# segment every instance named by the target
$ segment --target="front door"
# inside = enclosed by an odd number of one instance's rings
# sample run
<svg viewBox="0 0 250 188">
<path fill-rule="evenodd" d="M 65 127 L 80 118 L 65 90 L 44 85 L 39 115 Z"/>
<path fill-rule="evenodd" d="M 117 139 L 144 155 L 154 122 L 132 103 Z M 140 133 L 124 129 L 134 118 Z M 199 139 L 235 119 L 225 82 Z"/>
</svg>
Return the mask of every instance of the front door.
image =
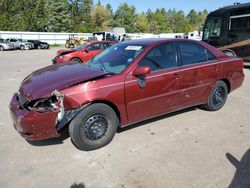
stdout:
<svg viewBox="0 0 250 188">
<path fill-rule="evenodd" d="M 182 100 L 183 96 L 179 87 L 179 75 L 174 72 L 178 69 L 177 64 L 177 60 L 176 49 L 174 43 L 168 42 L 169 43 L 162 44 L 154 48 L 139 62 L 137 66 L 149 66 L 151 69 L 151 73 L 145 77 L 135 77 L 131 75 L 128 76 L 125 81 L 125 93 L 127 109 L 128 117 L 130 123 L 138 121 L 162 114 L 172 110 L 178 106 L 180 101 Z"/>
<path fill-rule="evenodd" d="M 83 52 L 82 61 L 84 62 L 88 61 L 94 57 L 101 52 L 102 52 L 101 46 L 102 47 L 101 43 L 94 43 L 87 47 L 87 52 L 85 49 Z"/>
</svg>

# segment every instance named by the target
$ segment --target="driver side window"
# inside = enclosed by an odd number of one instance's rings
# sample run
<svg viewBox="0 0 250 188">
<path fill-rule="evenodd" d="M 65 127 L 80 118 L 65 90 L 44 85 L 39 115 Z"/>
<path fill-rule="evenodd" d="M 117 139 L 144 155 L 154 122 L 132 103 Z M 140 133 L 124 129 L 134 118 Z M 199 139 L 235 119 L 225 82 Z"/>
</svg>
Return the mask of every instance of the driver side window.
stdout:
<svg viewBox="0 0 250 188">
<path fill-rule="evenodd" d="M 175 47 L 174 44 L 169 42 L 169 43 L 162 44 L 154 48 L 140 61 L 138 65 L 141 66 L 148 66 L 150 67 L 152 72 L 155 71 L 162 70 L 175 67 L 177 66 L 176 53 Z"/>
<path fill-rule="evenodd" d="M 100 43 L 96 43 L 88 47 L 88 50 L 91 51 L 97 50 L 101 50 L 101 44 Z"/>
</svg>

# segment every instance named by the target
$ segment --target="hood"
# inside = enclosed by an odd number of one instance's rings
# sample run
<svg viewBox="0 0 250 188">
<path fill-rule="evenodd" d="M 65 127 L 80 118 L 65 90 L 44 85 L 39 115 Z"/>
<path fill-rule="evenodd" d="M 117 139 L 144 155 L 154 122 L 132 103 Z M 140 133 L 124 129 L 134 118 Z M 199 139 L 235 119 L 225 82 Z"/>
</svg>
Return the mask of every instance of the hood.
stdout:
<svg viewBox="0 0 250 188">
<path fill-rule="evenodd" d="M 76 51 L 76 50 L 71 49 L 69 50 L 58 50 L 57 52 L 57 56 L 66 54 Z"/>
<path fill-rule="evenodd" d="M 107 73 L 87 68 L 83 64 L 75 63 L 65 63 L 49 66 L 34 72 L 26 78 L 25 78 L 20 87 L 19 92 L 31 101 L 32 100 L 46 97 L 50 95 L 54 90 L 60 90 L 67 87 L 86 81 L 99 77 L 106 75 Z"/>
</svg>

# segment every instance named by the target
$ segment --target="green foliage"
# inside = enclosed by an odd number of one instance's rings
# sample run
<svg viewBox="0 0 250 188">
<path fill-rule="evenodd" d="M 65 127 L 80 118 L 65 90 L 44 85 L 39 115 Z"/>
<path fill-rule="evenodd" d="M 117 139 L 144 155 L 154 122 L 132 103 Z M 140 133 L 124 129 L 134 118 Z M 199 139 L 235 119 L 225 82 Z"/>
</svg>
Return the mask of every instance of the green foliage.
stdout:
<svg viewBox="0 0 250 188">
<path fill-rule="evenodd" d="M 136 28 L 137 32 L 143 33 L 148 32 L 149 32 L 149 23 L 146 15 L 144 14 L 146 13 L 141 13 L 143 14 L 139 14 L 137 19 L 136 22 Z"/>
<path fill-rule="evenodd" d="M 98 4 L 94 6 L 92 10 L 91 17 L 92 25 L 93 25 L 95 30 L 106 30 L 110 29 L 110 23 L 109 16 L 110 16 L 108 11 L 107 10 L 105 6 L 104 8 L 104 6 L 100 4 L 100 1 Z"/>
<path fill-rule="evenodd" d="M 131 33 L 136 31 L 135 24 L 137 19 L 136 8 L 134 6 L 130 6 L 126 3 L 122 3 L 118 8 L 116 12 L 115 11 L 114 20 L 114 26 L 119 27 L 124 27 L 126 31 Z"/>
<path fill-rule="evenodd" d="M 176 11 L 174 8 L 167 11 L 164 8 L 153 11 L 149 9 L 146 13 L 137 13 L 135 7 L 126 3 L 122 3 L 114 13 L 111 4 L 102 5 L 100 0 L 96 5 L 93 4 L 93 0 L 36 0 L 0 0 L 0 30 L 19 31 L 34 31 L 41 32 L 45 31 L 58 32 L 75 32 L 90 33 L 96 31 L 109 29 L 113 27 L 125 27 L 127 33 L 135 32 L 146 33 L 146 32 L 157 33 L 180 32 L 185 33 L 196 30 L 202 29 L 205 20 L 208 13 L 207 10 L 197 12 L 193 8 L 186 16 L 183 11 Z"/>
<path fill-rule="evenodd" d="M 51 32 L 69 32 L 71 31 L 70 18 L 68 2 L 67 0 L 56 0 L 58 1 L 50 0 L 46 0 L 45 9 L 46 9 L 47 21 L 47 30 Z"/>
</svg>

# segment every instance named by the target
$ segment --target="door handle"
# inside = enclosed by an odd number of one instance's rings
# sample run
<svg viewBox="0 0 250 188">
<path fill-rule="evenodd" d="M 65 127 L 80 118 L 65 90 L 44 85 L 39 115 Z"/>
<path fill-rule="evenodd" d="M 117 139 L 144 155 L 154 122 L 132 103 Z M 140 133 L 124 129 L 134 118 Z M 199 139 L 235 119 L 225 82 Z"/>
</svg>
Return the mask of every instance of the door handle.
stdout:
<svg viewBox="0 0 250 188">
<path fill-rule="evenodd" d="M 179 74 L 175 74 L 177 73 L 173 74 L 172 78 L 176 80 L 180 79 L 180 78 Z"/>
</svg>

